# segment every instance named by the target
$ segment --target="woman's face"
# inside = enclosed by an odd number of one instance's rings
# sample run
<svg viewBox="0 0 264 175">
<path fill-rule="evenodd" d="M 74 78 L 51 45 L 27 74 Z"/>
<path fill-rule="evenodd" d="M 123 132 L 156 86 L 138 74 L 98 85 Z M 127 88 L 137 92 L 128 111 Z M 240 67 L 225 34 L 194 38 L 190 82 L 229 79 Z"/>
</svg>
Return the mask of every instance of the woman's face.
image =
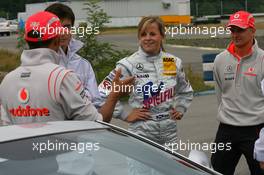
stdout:
<svg viewBox="0 0 264 175">
<path fill-rule="evenodd" d="M 161 44 L 163 39 L 163 37 L 160 32 L 159 29 L 158 24 L 156 23 L 151 23 L 145 27 L 145 30 L 140 31 L 139 39 L 139 43 L 141 47 L 144 51 L 145 52 L 150 55 L 154 55 L 159 53 L 161 48 Z"/>
</svg>

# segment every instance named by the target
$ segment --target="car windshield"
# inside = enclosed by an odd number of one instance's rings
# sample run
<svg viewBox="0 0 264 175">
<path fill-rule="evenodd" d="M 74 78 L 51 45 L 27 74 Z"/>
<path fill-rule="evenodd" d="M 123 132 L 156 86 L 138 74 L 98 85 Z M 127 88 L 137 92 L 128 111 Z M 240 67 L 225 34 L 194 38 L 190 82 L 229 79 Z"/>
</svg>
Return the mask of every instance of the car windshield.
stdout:
<svg viewBox="0 0 264 175">
<path fill-rule="evenodd" d="M 14 141 L 0 144 L 0 175 L 14 174 L 23 174 L 28 175 L 32 174 L 36 175 L 67 175 L 71 174 L 78 175 L 114 175 L 137 174 L 169 175 L 173 174 L 186 175 L 206 174 L 187 166 L 179 161 L 176 157 L 168 153 L 135 138 L 111 129 L 98 129 L 96 130 L 64 133 Z"/>
</svg>

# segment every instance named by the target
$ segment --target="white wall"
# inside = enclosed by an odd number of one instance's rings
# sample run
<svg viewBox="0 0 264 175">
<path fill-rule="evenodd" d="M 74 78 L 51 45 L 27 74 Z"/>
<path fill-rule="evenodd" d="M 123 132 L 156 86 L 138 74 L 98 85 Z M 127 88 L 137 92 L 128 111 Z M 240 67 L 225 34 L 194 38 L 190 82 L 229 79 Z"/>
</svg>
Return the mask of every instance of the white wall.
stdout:
<svg viewBox="0 0 264 175">
<path fill-rule="evenodd" d="M 127 17 L 136 17 L 150 15 L 190 15 L 190 1 L 188 0 L 168 0 L 164 1 L 167 2 L 171 4 L 169 8 L 164 8 L 162 4 L 163 0 L 106 0 L 101 2 L 103 8 L 107 13 L 109 16 L 116 17 L 124 16 Z M 189 8 L 182 8 L 183 4 L 185 6 L 186 3 Z"/>
<path fill-rule="evenodd" d="M 112 17 L 111 22 L 108 26 L 136 26 L 141 18 L 142 16 L 155 15 L 190 15 L 190 0 L 104 0 L 99 3 L 100 5 L 107 14 Z M 84 1 L 78 1 L 67 2 L 63 2 L 72 8 L 76 18 L 76 23 L 82 21 L 86 21 L 87 15 L 85 9 Z M 26 18 L 32 14 L 45 9 L 48 6 L 55 2 L 49 2 L 45 3 L 26 4 Z M 170 3 L 171 4 L 169 8 L 164 8 L 162 2 Z"/>
</svg>

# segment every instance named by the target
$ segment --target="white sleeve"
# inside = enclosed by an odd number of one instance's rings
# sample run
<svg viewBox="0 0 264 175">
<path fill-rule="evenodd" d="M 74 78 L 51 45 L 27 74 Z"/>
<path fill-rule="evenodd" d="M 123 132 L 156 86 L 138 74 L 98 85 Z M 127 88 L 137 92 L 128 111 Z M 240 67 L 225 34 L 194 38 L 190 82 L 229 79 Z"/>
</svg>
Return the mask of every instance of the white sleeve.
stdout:
<svg viewBox="0 0 264 175">
<path fill-rule="evenodd" d="M 96 108 L 100 108 L 102 105 L 103 101 L 100 96 L 96 79 L 95 74 L 92 67 L 90 63 L 85 61 L 86 64 L 87 62 L 87 74 L 84 86 L 86 93 L 89 96 L 91 96 L 92 102 L 95 106 Z"/>
<path fill-rule="evenodd" d="M 218 64 L 219 64 L 221 63 L 217 63 L 217 55 L 214 62 L 213 70 L 213 74 L 215 83 L 215 89 L 217 98 L 218 106 L 221 104 L 222 100 L 222 92 L 221 83 L 221 79 L 218 72 L 217 68 Z"/>
<path fill-rule="evenodd" d="M 263 127 L 260 133 L 259 139 L 255 142 L 254 153 L 254 157 L 257 161 L 264 162 L 264 129 Z"/>
<path fill-rule="evenodd" d="M 0 103 L 0 108 L 1 112 L 0 110 L 1 114 L 0 112 L 1 120 L 3 125 L 10 125 L 11 123 L 11 122 L 6 111 Z"/>
<path fill-rule="evenodd" d="M 0 123 L 1 121 L 3 125 L 11 125 L 12 123 L 11 119 L 7 112 L 2 103 L 3 94 L 1 94 L 2 93 L 6 92 L 2 90 L 3 86 L 1 86 L 3 84 L 0 84 L 0 119 Z"/>
<path fill-rule="evenodd" d="M 60 88 L 60 104 L 61 104 L 64 111 L 67 119 L 72 120 L 72 119 L 77 120 L 102 120 L 102 116 L 97 110 L 92 103 L 87 97 L 85 93 L 84 88 L 81 82 L 74 73 L 70 72 L 64 78 Z"/>
<path fill-rule="evenodd" d="M 261 87 L 262 93 L 264 96 L 264 78 L 261 82 Z"/>
</svg>

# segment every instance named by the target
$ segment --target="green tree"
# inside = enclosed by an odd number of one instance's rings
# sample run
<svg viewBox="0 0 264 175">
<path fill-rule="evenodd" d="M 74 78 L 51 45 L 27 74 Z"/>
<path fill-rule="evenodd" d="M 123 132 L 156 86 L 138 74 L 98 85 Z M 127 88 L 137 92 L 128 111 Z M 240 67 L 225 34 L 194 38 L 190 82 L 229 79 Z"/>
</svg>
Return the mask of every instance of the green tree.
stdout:
<svg viewBox="0 0 264 175">
<path fill-rule="evenodd" d="M 24 40 L 24 35 L 25 31 L 24 28 L 19 28 L 18 30 L 17 45 L 16 47 L 20 50 L 21 53 L 25 48 L 26 50 L 27 45 L 25 39 Z"/>
<path fill-rule="evenodd" d="M 104 42 L 97 41 L 97 35 L 105 29 L 105 24 L 109 23 L 110 18 L 101 8 L 98 4 L 99 0 L 88 0 L 85 4 L 86 7 L 83 9 L 87 10 L 87 19 L 88 23 L 84 23 L 78 27 L 92 28 L 93 29 L 91 33 L 83 32 L 86 34 L 79 34 L 78 36 L 80 40 L 84 43 L 84 47 L 80 52 L 81 56 L 90 61 L 94 69 L 98 82 L 99 82 L 115 67 L 115 63 L 120 59 L 132 53 L 126 49 L 121 51 L 113 49 L 114 45 L 113 44 Z"/>
<path fill-rule="evenodd" d="M 252 13 L 262 13 L 264 10 L 264 1 L 256 0 L 191 0 L 190 2 L 191 14 L 192 16 L 215 15 L 220 15 L 222 9 L 223 14 L 231 14 L 239 10 L 246 10 Z M 221 6 L 222 4 L 222 8 L 221 10 Z"/>
<path fill-rule="evenodd" d="M 0 17 L 2 18 L 6 18 L 6 12 L 4 10 L 0 9 Z"/>
</svg>

